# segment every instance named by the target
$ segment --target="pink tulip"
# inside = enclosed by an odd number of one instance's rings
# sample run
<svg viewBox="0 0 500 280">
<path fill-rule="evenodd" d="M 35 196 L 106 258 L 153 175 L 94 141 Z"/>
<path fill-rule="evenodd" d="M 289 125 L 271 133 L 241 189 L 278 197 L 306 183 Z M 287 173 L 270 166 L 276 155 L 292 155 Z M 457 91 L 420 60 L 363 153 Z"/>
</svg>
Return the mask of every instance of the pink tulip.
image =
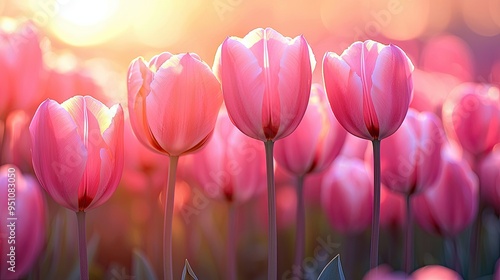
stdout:
<svg viewBox="0 0 500 280">
<path fill-rule="evenodd" d="M 243 38 L 231 37 L 227 38 L 219 48 L 217 52 L 213 68 L 221 81 L 225 104 L 232 122 L 247 136 L 263 141 L 280 139 L 286 137 L 294 131 L 300 122 L 304 114 L 308 103 L 311 86 L 312 74 L 315 64 L 315 59 L 304 37 L 300 36 L 293 39 L 283 36 L 271 28 L 257 28 Z"/>
<path fill-rule="evenodd" d="M 29 115 L 25 111 L 19 110 L 14 110 L 7 117 L 6 124 L 6 128 L 3 148 L 2 163 L 10 163 L 15 165 L 25 172 L 32 172 L 31 140 L 29 130 L 29 126 L 31 119 Z"/>
<path fill-rule="evenodd" d="M 41 75 L 43 70 L 42 53 L 40 47 L 39 36 L 37 30 L 31 22 L 28 22 L 18 25 L 14 32 L 8 32 L 0 28 L 0 74 L 0 92 L 2 96 L 2 102 L 0 102 L 0 119 L 4 119 L 9 111 L 17 109 L 30 110 L 34 110 L 39 101 L 41 84 Z"/>
<path fill-rule="evenodd" d="M 351 158 L 357 158 L 363 160 L 365 159 L 368 147 L 372 145 L 364 139 L 357 137 L 349 133 L 348 133 L 345 140 L 344 144 L 340 153 L 339 156 L 343 156 Z"/>
<path fill-rule="evenodd" d="M 500 213 L 500 149 L 495 149 L 479 162 L 477 174 L 479 178 L 480 184 L 481 199 L 487 203 L 494 208 L 497 213 Z"/>
<path fill-rule="evenodd" d="M 461 280 L 462 278 L 458 273 L 448 268 L 442 266 L 436 265 L 428 265 L 417 270 L 413 272 L 411 276 L 413 280 Z"/>
<path fill-rule="evenodd" d="M 413 197 L 412 210 L 418 224 L 426 231 L 448 237 L 452 237 L 456 235 L 466 228 L 475 219 L 478 208 L 479 189 L 478 188 L 478 180 L 476 176 L 472 171 L 467 163 L 453 155 L 446 149 L 442 154 L 442 165 L 439 177 L 433 186 L 423 193 Z"/>
<path fill-rule="evenodd" d="M 339 56 L 331 52 L 326 53 L 323 60 L 323 74 L 326 91 L 333 112 L 342 126 L 349 132 L 358 137 L 370 140 L 380 140 L 389 136 L 397 130 L 405 118 L 411 98 L 413 87 L 411 78 L 413 69 L 411 61 L 401 49 L 391 44 L 387 46 L 374 41 L 369 40 L 364 42 L 355 42 Z"/>
<path fill-rule="evenodd" d="M 363 280 L 411 280 L 412 278 L 401 272 L 397 272 L 393 271 L 391 267 L 387 265 L 382 265 L 370 270 L 363 278 Z"/>
<path fill-rule="evenodd" d="M 2 252 L 0 258 L 1 264 L 0 279 L 21 279 L 30 272 L 43 248 L 45 243 L 46 204 L 38 182 L 30 176 L 22 174 L 18 168 L 14 165 L 4 165 L 0 167 L 0 202 L 2 206 L 0 209 L 0 216 L 6 224 L 0 227 L 0 241 Z M 12 209 L 8 208 L 12 205 Z"/>
<path fill-rule="evenodd" d="M 340 125 L 334 116 L 330 109 L 321 86 L 318 84 L 314 84 L 311 91 L 311 95 L 308 107 L 301 122 L 295 131 L 287 137 L 276 143 L 274 155 L 277 163 L 293 174 L 300 176 L 310 173 L 321 171 L 329 166 L 340 152 L 346 136 L 346 132 Z"/>
<path fill-rule="evenodd" d="M 391 190 L 408 195 L 421 192 L 430 187 L 437 178 L 441 163 L 441 146 L 445 140 L 444 133 L 441 123 L 437 116 L 429 112 L 418 113 L 411 108 L 399 130 L 381 142 L 381 162 L 382 182 Z"/>
<path fill-rule="evenodd" d="M 443 123 L 447 133 L 450 138 L 459 142 L 464 150 L 475 156 L 478 156 L 491 150 L 495 144 L 500 143 L 500 90 L 496 87 L 484 84 L 479 84 L 467 83 L 456 87 L 446 100 L 443 106 Z"/>
<path fill-rule="evenodd" d="M 123 166 L 123 112 L 120 104 L 109 108 L 90 96 L 76 96 L 60 104 L 50 99 L 43 102 L 37 110 L 29 127 L 32 141 L 33 166 L 36 174 L 42 186 L 57 203 L 76 212 L 92 210 L 107 201 L 116 189 L 121 177 Z"/>
<path fill-rule="evenodd" d="M 146 62 L 140 57 L 132 61 L 128 71 L 128 103 L 132 127 L 138 139 L 146 146 L 160 153 L 172 156 L 178 156 L 196 151 L 204 146 L 213 131 L 219 110 L 222 103 L 222 97 L 220 84 L 207 64 L 200 59 L 196 54 L 190 53 L 175 55 L 165 52 L 154 57 L 150 62 Z"/>
<path fill-rule="evenodd" d="M 189 155 L 182 159 L 180 168 L 184 168 L 188 169 L 187 174 L 194 182 L 194 184 L 200 187 L 208 197 L 225 200 L 229 202 L 242 203 L 246 201 L 265 190 L 266 184 L 266 176 L 264 147 L 261 142 L 250 138 L 241 133 L 231 122 L 227 114 L 221 113 L 217 121 L 212 138 L 208 142 L 205 148 L 199 152 Z"/>
<path fill-rule="evenodd" d="M 327 217 L 334 228 L 343 233 L 358 233 L 364 230 L 370 225 L 372 216 L 372 210 L 373 188 L 372 179 L 363 161 L 356 159 L 342 158 L 338 158 L 332 165 L 324 176 L 322 184 L 322 205 Z"/>
<path fill-rule="evenodd" d="M 381 189 L 381 204 L 380 221 L 381 225 L 387 228 L 397 229 L 402 228 L 406 221 L 405 208 L 405 199 L 402 195 L 391 190 L 384 186 Z"/>
</svg>

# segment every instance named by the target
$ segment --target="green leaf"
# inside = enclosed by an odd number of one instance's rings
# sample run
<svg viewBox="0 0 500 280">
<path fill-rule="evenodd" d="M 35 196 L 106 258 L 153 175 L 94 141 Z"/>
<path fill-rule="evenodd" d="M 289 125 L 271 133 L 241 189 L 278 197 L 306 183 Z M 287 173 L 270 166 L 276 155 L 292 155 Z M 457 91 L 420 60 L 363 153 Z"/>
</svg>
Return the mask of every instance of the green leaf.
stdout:
<svg viewBox="0 0 500 280">
<path fill-rule="evenodd" d="M 198 280 L 198 279 L 191 267 L 187 259 L 185 260 L 185 264 L 182 275 L 182 280 Z"/>
<path fill-rule="evenodd" d="M 134 249 L 133 259 L 133 263 L 132 274 L 134 275 L 134 279 L 156 280 L 157 278 L 153 270 L 151 265 L 144 255 L 139 251 L 135 250 Z"/>
<path fill-rule="evenodd" d="M 341 256 L 337 255 L 328 263 L 320 274 L 318 278 L 318 280 L 345 280 L 340 260 L 340 257 Z"/>
</svg>

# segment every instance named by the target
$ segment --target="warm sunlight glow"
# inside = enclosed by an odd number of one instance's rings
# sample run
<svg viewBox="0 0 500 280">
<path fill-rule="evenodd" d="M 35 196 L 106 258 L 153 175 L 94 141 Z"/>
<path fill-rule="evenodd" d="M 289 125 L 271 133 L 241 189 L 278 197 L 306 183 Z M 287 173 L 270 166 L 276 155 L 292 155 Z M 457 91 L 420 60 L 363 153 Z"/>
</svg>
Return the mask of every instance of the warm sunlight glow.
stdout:
<svg viewBox="0 0 500 280">
<path fill-rule="evenodd" d="M 61 5 L 60 10 L 60 18 L 65 20 L 70 23 L 81 26 L 95 26 L 102 23 L 108 19 L 113 16 L 117 9 L 118 4 L 118 0 L 89 0 L 85 1 L 81 0 L 73 0 L 64 5 Z"/>
</svg>

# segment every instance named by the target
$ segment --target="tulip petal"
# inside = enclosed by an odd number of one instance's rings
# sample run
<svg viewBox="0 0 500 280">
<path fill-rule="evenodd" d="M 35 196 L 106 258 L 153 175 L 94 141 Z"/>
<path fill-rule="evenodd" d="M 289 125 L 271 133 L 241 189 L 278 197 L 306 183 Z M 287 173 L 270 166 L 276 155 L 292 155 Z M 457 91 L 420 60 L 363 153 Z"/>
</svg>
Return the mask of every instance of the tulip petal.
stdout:
<svg viewBox="0 0 500 280">
<path fill-rule="evenodd" d="M 263 102 L 265 87 L 263 72 L 262 68 L 259 64 L 259 59 L 238 39 L 229 38 L 222 44 L 221 53 L 221 79 L 225 104 L 228 109 L 228 113 L 233 123 L 245 134 L 250 137 L 260 140 L 266 140 L 262 127 L 262 118 Z"/>
<path fill-rule="evenodd" d="M 222 100 L 220 84 L 206 64 L 188 54 L 180 56 L 175 56 L 162 65 L 156 74 L 151 84 L 151 94 L 147 96 L 146 103 L 148 109 L 146 113 L 149 121 L 151 131 L 163 150 L 167 151 L 172 156 L 176 156 L 196 148 L 207 140 L 213 129 Z"/>
<path fill-rule="evenodd" d="M 46 100 L 40 106 L 34 116 L 30 126 L 30 131 L 32 139 L 33 164 L 36 175 L 44 188 L 56 202 L 74 211 L 78 211 L 78 190 L 80 182 L 87 164 L 87 152 L 81 137 L 78 132 L 78 127 L 70 114 L 60 105 L 56 102 L 51 100 Z"/>
<path fill-rule="evenodd" d="M 370 94 L 378 121 L 380 134 L 378 139 L 382 139 L 394 133 L 399 127 L 403 121 L 406 115 L 410 101 L 412 89 L 413 89 L 409 64 L 411 64 L 402 51 L 396 46 L 390 45 L 381 50 L 376 61 L 371 80 L 372 85 Z"/>
<path fill-rule="evenodd" d="M 341 57 L 334 53 L 326 53 L 323 60 L 323 74 L 325 87 L 332 110 L 339 123 L 348 131 L 352 134 L 358 137 L 371 140 L 372 138 L 364 123 L 363 114 L 361 110 L 363 102 L 362 95 L 362 86 L 360 77 L 354 71 Z"/>
</svg>

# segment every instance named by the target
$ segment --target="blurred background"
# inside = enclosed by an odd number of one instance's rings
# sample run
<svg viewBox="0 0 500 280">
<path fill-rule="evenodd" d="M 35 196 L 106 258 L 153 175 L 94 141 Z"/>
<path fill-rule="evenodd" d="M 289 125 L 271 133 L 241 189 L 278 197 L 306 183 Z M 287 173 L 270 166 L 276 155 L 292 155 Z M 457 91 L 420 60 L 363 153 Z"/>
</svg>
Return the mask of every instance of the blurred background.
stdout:
<svg viewBox="0 0 500 280">
<path fill-rule="evenodd" d="M 496 0 L 272 0 L 143 0 L 28 0 L 24 1 L 0 0 L 0 28 L 3 36 L 18 32 L 17 40 L 28 40 L 35 31 L 42 56 L 39 75 L 24 82 L 38 84 L 36 93 L 26 97 L 32 103 L 24 108 L 9 103 L 8 108 L 0 112 L 1 128 L 8 127 L 8 115 L 17 109 L 24 109 L 27 115 L 15 125 L 27 127 L 34 111 L 42 100 L 50 98 L 61 102 L 74 95 L 93 95 L 109 105 L 119 102 L 126 109 L 127 98 L 126 78 L 129 62 L 141 55 L 147 60 L 165 50 L 172 53 L 195 52 L 211 66 L 217 48 L 228 35 L 242 37 L 256 27 L 271 27 L 286 36 L 293 37 L 303 34 L 314 52 L 317 62 L 313 81 L 321 83 L 321 61 L 326 51 L 340 53 L 354 41 L 371 39 L 400 46 L 411 58 L 417 69 L 414 76 L 415 90 L 420 93 L 412 106 L 420 110 L 429 110 L 440 114 L 440 106 L 452 88 L 463 82 L 490 83 L 500 85 L 500 1 Z M 133 259 L 145 255 L 155 271 L 161 276 L 161 252 L 162 212 L 158 196 L 167 175 L 166 158 L 151 153 L 140 145 L 128 126 L 126 130 L 127 161 L 121 185 L 108 203 L 88 214 L 88 233 L 91 274 L 96 279 L 133 279 Z M 189 259 L 200 279 L 222 279 L 224 271 L 224 247 L 226 235 L 227 206 L 224 201 L 214 201 L 182 181 L 182 174 L 176 192 L 176 219 L 174 223 L 175 277 L 179 278 L 185 257 Z M 312 187 L 308 196 L 308 237 L 306 255 L 312 257 L 318 246 L 332 256 L 341 252 L 345 258 L 347 279 L 359 279 L 366 272 L 369 249 L 369 230 L 352 236 L 344 236 L 332 229 L 318 205 L 319 191 Z M 53 279 L 68 279 L 76 276 L 76 236 L 73 213 L 53 203 L 48 197 L 48 223 L 52 229 L 61 228 L 60 234 L 47 229 L 47 244 L 34 270 Z M 239 225 L 238 262 L 241 279 L 265 279 L 266 257 L 265 200 L 260 196 L 253 199 L 238 215 Z M 290 180 L 285 177 L 278 192 L 280 271 L 285 279 L 293 261 L 293 224 L 296 199 Z M 447 243 L 420 230 L 417 235 L 416 264 L 446 263 Z M 29 150 L 29 143 L 18 142 L 22 147 L 12 154 L 3 152 L 1 164 L 14 162 L 26 174 L 32 173 L 30 157 L 19 151 Z M 388 249 L 392 239 L 389 230 L 382 233 L 383 260 L 397 269 L 400 264 L 398 254 Z M 491 259 L 482 266 L 484 274 L 491 274 L 499 253 L 496 247 Z M 28 68 L 37 63 L 28 57 L 20 68 Z M 27 22 L 34 24 L 28 29 L 19 29 Z M 490 218 L 498 225 L 498 216 L 491 214 Z M 314 273 L 322 263 L 315 263 Z M 7 99 L 2 91 L 1 102 Z M 18 43 L 10 39 L 15 49 Z"/>
</svg>

